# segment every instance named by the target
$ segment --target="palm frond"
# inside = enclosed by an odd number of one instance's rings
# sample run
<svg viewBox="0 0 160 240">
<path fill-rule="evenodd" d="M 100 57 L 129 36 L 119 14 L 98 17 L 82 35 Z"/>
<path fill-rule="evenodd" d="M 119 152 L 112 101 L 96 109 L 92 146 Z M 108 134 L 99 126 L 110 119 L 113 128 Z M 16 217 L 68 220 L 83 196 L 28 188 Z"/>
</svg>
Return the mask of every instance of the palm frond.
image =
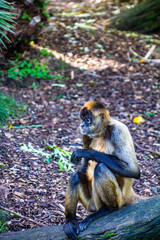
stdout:
<svg viewBox="0 0 160 240">
<path fill-rule="evenodd" d="M 14 29 L 15 27 L 11 24 L 9 23 L 14 23 L 15 16 L 16 14 L 12 12 L 9 11 L 13 10 L 12 4 L 4 0 L 1 0 L 0 3 L 0 9 L 3 9 L 1 10 L 0 11 L 0 44 L 2 44 L 5 48 L 6 46 L 3 40 L 2 39 L 3 36 L 8 42 L 9 40 L 9 39 L 6 34 L 6 32 L 15 33 L 10 29 Z"/>
<path fill-rule="evenodd" d="M 4 0 L 1 0 L 0 4 L 0 8 L 9 9 L 13 9 L 12 5 L 11 7 L 12 4 Z"/>
</svg>

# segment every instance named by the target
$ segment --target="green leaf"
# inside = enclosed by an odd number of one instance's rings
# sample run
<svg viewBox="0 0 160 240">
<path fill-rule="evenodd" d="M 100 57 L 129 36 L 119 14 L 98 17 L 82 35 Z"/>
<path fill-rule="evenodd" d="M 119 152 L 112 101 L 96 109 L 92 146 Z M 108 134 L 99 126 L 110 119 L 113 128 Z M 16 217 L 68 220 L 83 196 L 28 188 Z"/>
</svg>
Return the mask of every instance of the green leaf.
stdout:
<svg viewBox="0 0 160 240">
<path fill-rule="evenodd" d="M 0 25 L 3 26 L 3 25 L 8 27 L 9 28 L 16 28 L 10 24 L 2 19 L 0 19 Z"/>
<path fill-rule="evenodd" d="M 6 46 L 2 40 L 1 39 L 0 37 L 0 42 L 6 49 Z"/>
<path fill-rule="evenodd" d="M 1 0 L 0 3 L 0 9 L 3 9 L 1 10 L 0 11 L 0 33 L 3 37 L 9 41 L 9 39 L 6 34 L 5 32 L 4 34 L 2 30 L 5 30 L 11 33 L 15 33 L 10 29 L 12 29 L 16 28 L 9 23 L 10 22 L 14 23 L 13 19 L 15 19 L 15 15 L 16 15 L 18 14 L 7 11 L 2 10 L 5 9 L 9 10 L 13 9 L 12 5 L 6 1 L 5 0 Z M 0 36 L 0 42 L 6 49 L 6 46 Z"/>
<path fill-rule="evenodd" d="M 83 87 L 83 83 L 76 83 L 76 86 L 79 87 Z"/>
<path fill-rule="evenodd" d="M 6 169 L 5 165 L 1 162 L 0 163 L 0 167 L 4 168 L 5 169 Z"/>
<path fill-rule="evenodd" d="M 1 34 L 9 41 L 10 41 L 8 37 L 7 37 L 5 33 L 2 33 L 4 32 L 0 30 L 0 34 Z"/>
</svg>

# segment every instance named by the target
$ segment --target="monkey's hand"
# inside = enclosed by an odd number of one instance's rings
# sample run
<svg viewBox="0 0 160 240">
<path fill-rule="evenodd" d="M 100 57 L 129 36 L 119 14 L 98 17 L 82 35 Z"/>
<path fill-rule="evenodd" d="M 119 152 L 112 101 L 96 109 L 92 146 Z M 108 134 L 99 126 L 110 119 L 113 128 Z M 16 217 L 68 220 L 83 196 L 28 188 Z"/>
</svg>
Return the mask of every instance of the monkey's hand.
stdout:
<svg viewBox="0 0 160 240">
<path fill-rule="evenodd" d="M 76 234 L 77 230 L 77 227 L 78 223 L 75 219 L 74 221 L 70 221 L 65 224 L 64 229 L 66 234 L 69 238 L 74 240 L 77 239 L 77 232 Z"/>
<path fill-rule="evenodd" d="M 83 149 L 81 149 L 75 148 L 73 151 L 71 158 L 71 162 L 77 165 L 81 162 L 82 161 L 80 161 L 82 157 L 81 154 L 81 153 Z"/>
<path fill-rule="evenodd" d="M 84 219 L 83 221 L 79 223 L 79 225 L 76 229 L 76 234 L 78 234 L 86 229 L 90 223 L 88 220 L 89 219 Z"/>
</svg>

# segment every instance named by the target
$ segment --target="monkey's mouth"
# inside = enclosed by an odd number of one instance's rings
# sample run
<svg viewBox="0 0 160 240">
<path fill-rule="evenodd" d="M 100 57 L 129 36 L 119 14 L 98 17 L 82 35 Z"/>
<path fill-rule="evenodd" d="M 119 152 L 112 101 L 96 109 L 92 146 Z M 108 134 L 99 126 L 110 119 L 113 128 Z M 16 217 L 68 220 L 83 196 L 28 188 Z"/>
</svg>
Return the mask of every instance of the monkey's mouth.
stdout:
<svg viewBox="0 0 160 240">
<path fill-rule="evenodd" d="M 80 127 L 80 130 L 81 134 L 87 134 L 88 130 L 87 132 L 87 129 Z"/>
<path fill-rule="evenodd" d="M 82 135 L 88 135 L 90 138 L 94 138 L 95 137 L 95 133 L 93 133 L 90 129 L 86 128 L 88 129 L 80 127 L 80 131 Z"/>
<path fill-rule="evenodd" d="M 82 127 L 80 125 L 80 130 L 81 134 L 84 134 L 89 135 L 89 131 L 90 132 L 88 128 Z"/>
</svg>

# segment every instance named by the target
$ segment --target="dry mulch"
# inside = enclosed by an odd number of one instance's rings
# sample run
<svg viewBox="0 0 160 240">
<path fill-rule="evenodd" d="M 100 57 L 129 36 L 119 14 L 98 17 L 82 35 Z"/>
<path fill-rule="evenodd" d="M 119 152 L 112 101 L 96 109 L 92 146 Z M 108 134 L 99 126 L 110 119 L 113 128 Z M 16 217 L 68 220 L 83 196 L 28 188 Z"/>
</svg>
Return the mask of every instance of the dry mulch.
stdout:
<svg viewBox="0 0 160 240">
<path fill-rule="evenodd" d="M 2 206 L 19 213 L 45 225 L 59 224 L 64 223 L 64 202 L 66 186 L 71 172 L 60 172 L 56 160 L 52 160 L 50 164 L 45 157 L 23 151 L 19 148 L 23 145 L 31 143 L 36 148 L 44 148 L 44 140 L 51 145 L 55 144 L 65 150 L 71 151 L 76 146 L 83 146 L 79 130 L 79 110 L 86 101 L 95 99 L 102 102 L 108 107 L 111 115 L 126 124 L 129 128 L 134 139 L 137 156 L 141 170 L 141 180 L 135 180 L 134 189 L 138 194 L 146 196 L 154 196 L 160 192 L 159 175 L 160 166 L 159 155 L 155 154 L 159 149 L 158 113 L 159 103 L 159 92 L 158 85 L 160 78 L 159 65 L 156 65 L 130 61 L 129 47 L 139 54 L 144 56 L 148 50 L 145 45 L 151 45 L 150 41 L 140 35 L 133 37 L 121 32 L 111 32 L 98 28 L 94 33 L 81 28 L 73 29 L 65 27 L 83 20 L 73 17 L 63 17 L 57 16 L 52 18 L 39 36 L 36 46 L 48 47 L 57 53 L 57 58 L 61 58 L 69 64 L 69 68 L 63 70 L 63 63 L 54 57 L 43 57 L 38 54 L 38 49 L 32 48 L 24 53 L 23 56 L 36 57 L 43 62 L 47 61 L 49 66 L 52 70 L 53 80 L 42 80 L 38 83 L 39 89 L 11 87 L 2 87 L 3 92 L 14 94 L 19 101 L 28 103 L 27 115 L 22 118 L 10 121 L 11 126 L 19 126 L 23 128 L 14 128 L 4 127 L 0 129 L 1 138 L 0 155 L 0 160 L 6 168 L 1 168 L 0 181 L 3 187 L 3 192 L 0 188 Z M 13 218 L 9 225 L 9 231 L 15 231 L 38 227 L 40 226 L 23 218 Z M 51 1 L 48 11 L 60 12 L 73 7 L 69 1 L 62 1 Z M 107 14 L 95 17 L 96 24 L 101 24 L 107 17 L 111 16 L 114 9 L 112 5 L 107 6 L 103 0 L 101 12 L 107 9 Z M 65 87 L 54 86 L 56 75 L 62 75 L 61 84 L 65 84 Z M 140 115 L 144 117 L 145 122 L 139 124 L 133 123 L 133 118 Z M 86 213 L 80 204 L 78 208 L 79 217 L 83 217 Z M 88 5 L 83 6 L 79 0 L 78 12 L 81 6 L 87 12 Z M 88 11 L 96 12 L 97 6 L 92 3 L 92 9 Z M 42 125 L 39 127 L 26 127 L 31 125 Z M 60 65 L 62 69 L 54 71 Z M 69 33 L 71 37 L 64 37 Z M 156 34 L 153 38 L 159 38 Z M 77 1 L 72 1 L 77 5 Z"/>
</svg>

